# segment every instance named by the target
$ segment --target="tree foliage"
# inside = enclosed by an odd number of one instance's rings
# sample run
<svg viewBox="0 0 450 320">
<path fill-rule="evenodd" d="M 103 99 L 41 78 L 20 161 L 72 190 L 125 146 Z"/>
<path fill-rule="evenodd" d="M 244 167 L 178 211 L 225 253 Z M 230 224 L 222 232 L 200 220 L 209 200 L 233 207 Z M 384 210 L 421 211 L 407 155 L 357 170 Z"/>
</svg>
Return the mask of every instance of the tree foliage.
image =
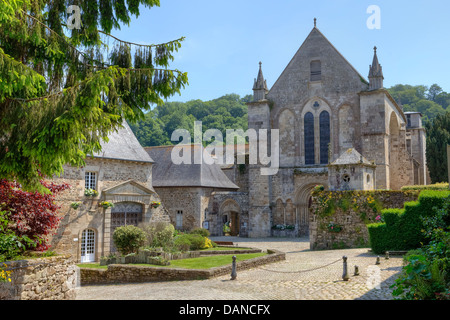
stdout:
<svg viewBox="0 0 450 320">
<path fill-rule="evenodd" d="M 56 228 L 61 218 L 59 217 L 57 212 L 60 207 L 56 205 L 54 201 L 57 194 L 69 188 L 69 185 L 52 183 L 41 181 L 42 185 L 52 193 L 43 194 L 35 191 L 29 192 L 22 189 L 20 184 L 8 181 L 5 179 L 0 179 L 0 211 L 4 211 L 7 215 L 7 222 L 2 230 L 2 235 L 11 235 L 8 239 L 22 239 L 14 242 L 22 243 L 24 249 L 37 246 L 38 251 L 48 249 L 47 238 Z M 3 249 L 10 246 L 4 245 Z"/>
<path fill-rule="evenodd" d="M 39 182 L 41 175 L 48 177 L 61 173 L 65 164 L 83 166 L 85 157 L 101 151 L 101 141 L 107 141 L 108 134 L 120 128 L 125 120 L 133 122 L 143 118 L 144 112 L 151 109 L 151 104 L 163 104 L 163 99 L 181 91 L 187 83 L 187 74 L 177 70 L 169 70 L 169 64 L 174 58 L 173 54 L 181 47 L 182 38 L 162 44 L 142 45 L 124 41 L 109 35 L 112 30 L 129 24 L 132 16 L 139 16 L 141 6 L 149 8 L 160 5 L 158 0 L 123 0 L 117 1 L 95 0 L 90 1 L 46 0 L 0 0 L 0 178 L 19 181 L 26 189 L 43 189 Z M 71 5 L 78 5 L 81 9 L 81 29 L 69 29 L 65 23 L 67 19 L 66 9 Z"/>
<path fill-rule="evenodd" d="M 420 85 L 415 86 L 409 85 L 398 84 L 388 89 L 388 90 L 395 100 L 402 105 L 405 112 L 411 111 L 422 112 L 424 123 L 428 122 L 435 118 L 438 115 L 445 113 L 450 104 L 450 93 L 444 92 L 440 86 L 436 84 L 431 85 L 428 89 L 428 86 Z"/>
<path fill-rule="evenodd" d="M 427 137 L 426 142 L 427 146 L 426 153 L 427 164 L 432 182 L 434 183 L 441 182 L 448 182 L 447 144 L 450 144 L 450 110 L 444 114 L 436 116 L 432 121 L 426 124 Z"/>
<path fill-rule="evenodd" d="M 229 94 L 216 99 L 205 102 L 201 100 L 193 100 L 186 102 L 171 102 L 159 105 L 145 115 L 144 119 L 135 124 L 130 124 L 137 138 L 143 146 L 172 145 L 171 136 L 173 131 L 177 129 L 185 129 L 189 131 L 193 139 L 193 129 L 195 121 L 201 121 L 203 133 L 209 129 L 217 129 L 221 131 L 225 142 L 227 129 L 241 129 L 246 131 L 248 127 L 248 118 L 246 102 L 250 101 L 251 97 L 249 95 L 242 98 L 236 94 Z"/>
</svg>

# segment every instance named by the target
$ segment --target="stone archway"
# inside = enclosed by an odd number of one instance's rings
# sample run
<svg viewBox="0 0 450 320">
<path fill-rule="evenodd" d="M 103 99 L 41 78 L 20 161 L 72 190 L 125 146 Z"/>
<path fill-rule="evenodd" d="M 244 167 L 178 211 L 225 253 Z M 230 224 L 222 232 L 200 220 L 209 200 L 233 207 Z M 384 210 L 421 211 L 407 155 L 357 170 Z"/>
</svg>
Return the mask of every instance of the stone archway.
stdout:
<svg viewBox="0 0 450 320">
<path fill-rule="evenodd" d="M 314 183 L 316 184 L 311 184 L 303 186 L 296 192 L 295 204 L 296 216 L 296 223 L 298 230 L 298 236 L 309 236 L 309 223 L 310 219 L 309 214 L 309 209 L 311 205 L 311 192 L 314 187 L 321 183 Z"/>
<path fill-rule="evenodd" d="M 219 213 L 222 218 L 222 225 L 227 222 L 230 222 L 231 235 L 234 236 L 238 236 L 240 231 L 240 223 L 241 209 L 237 202 L 235 200 L 231 199 L 226 199 L 221 205 L 219 211 Z"/>
</svg>

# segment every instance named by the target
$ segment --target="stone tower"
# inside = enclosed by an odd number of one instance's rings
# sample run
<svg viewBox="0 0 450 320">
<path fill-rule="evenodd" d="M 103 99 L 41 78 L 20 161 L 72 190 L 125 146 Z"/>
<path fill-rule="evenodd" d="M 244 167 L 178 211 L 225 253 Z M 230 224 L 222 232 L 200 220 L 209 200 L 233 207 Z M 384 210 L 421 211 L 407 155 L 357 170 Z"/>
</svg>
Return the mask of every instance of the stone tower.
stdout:
<svg viewBox="0 0 450 320">
<path fill-rule="evenodd" d="M 271 193 L 271 176 L 261 175 L 261 166 L 259 160 L 258 163 L 249 165 L 249 218 L 248 237 L 266 237 L 270 236 L 271 224 L 270 193 Z M 255 80 L 253 88 L 254 96 L 252 102 L 247 103 L 248 109 L 248 129 L 253 129 L 257 132 L 262 129 L 266 129 L 269 135 L 271 127 L 270 120 L 270 111 L 269 102 L 266 98 L 268 91 L 266 81 L 263 76 L 261 63 L 260 61 L 258 76 Z M 258 147 L 263 144 L 267 144 L 268 141 L 260 136 L 258 140 Z"/>
</svg>

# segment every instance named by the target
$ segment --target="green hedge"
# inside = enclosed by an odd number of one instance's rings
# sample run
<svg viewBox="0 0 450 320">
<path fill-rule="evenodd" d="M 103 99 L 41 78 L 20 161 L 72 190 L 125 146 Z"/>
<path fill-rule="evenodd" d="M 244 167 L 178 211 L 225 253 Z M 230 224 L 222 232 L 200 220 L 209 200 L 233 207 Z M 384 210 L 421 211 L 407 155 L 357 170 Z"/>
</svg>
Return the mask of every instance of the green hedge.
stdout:
<svg viewBox="0 0 450 320">
<path fill-rule="evenodd" d="M 417 185 L 405 186 L 401 188 L 402 191 L 413 190 L 448 190 L 449 188 L 449 183 L 435 183 L 437 184 L 425 185 Z"/>
<path fill-rule="evenodd" d="M 385 223 L 376 223 L 368 225 L 369 236 L 370 240 L 370 245 L 373 251 L 378 254 L 391 250 L 409 250 L 419 248 L 427 241 L 422 232 L 423 226 L 421 217 L 434 214 L 433 207 L 441 207 L 445 199 L 450 195 L 450 191 L 423 190 L 419 196 L 418 201 L 406 202 L 403 209 L 386 209 L 382 210 L 382 216 Z"/>
</svg>

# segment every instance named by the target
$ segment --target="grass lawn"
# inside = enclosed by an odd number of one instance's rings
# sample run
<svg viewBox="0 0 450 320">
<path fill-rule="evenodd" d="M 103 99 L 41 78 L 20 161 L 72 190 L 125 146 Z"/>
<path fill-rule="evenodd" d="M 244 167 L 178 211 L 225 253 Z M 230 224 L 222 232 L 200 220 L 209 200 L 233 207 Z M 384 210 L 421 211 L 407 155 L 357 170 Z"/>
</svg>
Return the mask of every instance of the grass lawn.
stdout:
<svg viewBox="0 0 450 320">
<path fill-rule="evenodd" d="M 137 266 L 160 267 L 173 268 L 196 269 L 207 269 L 227 265 L 232 263 L 232 258 L 233 254 L 229 255 L 224 255 L 210 256 L 195 258 L 175 260 L 171 260 L 171 264 L 168 266 L 164 266 L 145 264 L 131 264 Z M 268 254 L 263 252 L 262 253 L 240 254 L 235 254 L 237 262 L 258 257 Z M 78 264 L 77 267 L 107 269 L 107 266 L 100 266 L 98 262 L 94 264 Z"/>
<path fill-rule="evenodd" d="M 219 251 L 236 250 L 250 250 L 254 248 L 237 247 L 215 247 L 201 250 L 202 251 Z"/>
</svg>

